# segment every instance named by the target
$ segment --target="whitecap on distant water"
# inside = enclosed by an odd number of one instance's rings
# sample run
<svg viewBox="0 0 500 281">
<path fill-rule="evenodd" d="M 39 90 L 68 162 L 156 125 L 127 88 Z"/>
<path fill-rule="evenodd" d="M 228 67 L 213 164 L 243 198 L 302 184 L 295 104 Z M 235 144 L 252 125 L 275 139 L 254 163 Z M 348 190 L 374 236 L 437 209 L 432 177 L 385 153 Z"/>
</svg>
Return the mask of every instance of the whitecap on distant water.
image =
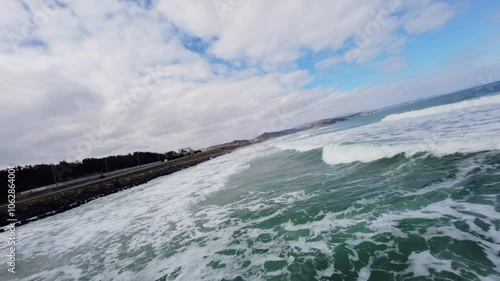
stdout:
<svg viewBox="0 0 500 281">
<path fill-rule="evenodd" d="M 491 105 L 500 104 L 500 95 L 496 95 L 492 96 L 482 97 L 477 99 L 467 100 L 460 102 L 427 108 L 426 109 L 418 110 L 397 114 L 389 115 L 385 117 L 382 121 L 395 121 L 403 119 L 412 118 L 435 115 L 460 110 L 466 110 L 474 107 Z"/>
</svg>

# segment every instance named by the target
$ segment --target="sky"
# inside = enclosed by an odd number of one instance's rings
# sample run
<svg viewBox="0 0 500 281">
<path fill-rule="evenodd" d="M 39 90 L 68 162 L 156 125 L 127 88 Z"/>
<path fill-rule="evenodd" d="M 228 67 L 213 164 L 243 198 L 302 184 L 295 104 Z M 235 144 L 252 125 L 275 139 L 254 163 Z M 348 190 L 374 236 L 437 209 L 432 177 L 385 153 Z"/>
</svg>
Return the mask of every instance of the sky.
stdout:
<svg viewBox="0 0 500 281">
<path fill-rule="evenodd" d="M 140 151 L 166 152 L 188 146 L 198 148 L 239 139 L 250 139 L 264 132 L 286 129 L 306 122 L 354 112 L 364 111 L 480 85 L 500 80 L 500 2 L 485 0 L 335 0 L 161 0 L 113 0 L 9 0 L 0 2 L 0 94 L 2 129 L 0 133 L 0 166 L 51 163 Z"/>
</svg>

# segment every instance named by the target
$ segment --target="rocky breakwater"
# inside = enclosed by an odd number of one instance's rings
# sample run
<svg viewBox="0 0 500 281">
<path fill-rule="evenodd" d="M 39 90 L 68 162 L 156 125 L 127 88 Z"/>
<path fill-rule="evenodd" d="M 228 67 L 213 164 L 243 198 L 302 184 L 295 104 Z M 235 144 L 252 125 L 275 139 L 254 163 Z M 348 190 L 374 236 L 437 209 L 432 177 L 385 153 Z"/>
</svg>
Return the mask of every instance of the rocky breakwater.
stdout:
<svg viewBox="0 0 500 281">
<path fill-rule="evenodd" d="M 36 194 L 20 200 L 16 203 L 15 216 L 17 220 L 17 225 L 21 225 L 77 207 L 90 201 L 98 198 L 143 184 L 158 177 L 170 174 L 175 172 L 198 164 L 233 151 L 236 147 L 219 149 L 163 163 L 159 165 L 149 168 L 119 176 L 92 182 L 72 188 L 71 186 L 63 188 L 42 196 Z M 2 206 L 0 210 L 0 227 L 8 225 L 8 218 L 7 206 Z M 0 232 L 4 232 L 4 228 L 0 228 Z"/>
</svg>

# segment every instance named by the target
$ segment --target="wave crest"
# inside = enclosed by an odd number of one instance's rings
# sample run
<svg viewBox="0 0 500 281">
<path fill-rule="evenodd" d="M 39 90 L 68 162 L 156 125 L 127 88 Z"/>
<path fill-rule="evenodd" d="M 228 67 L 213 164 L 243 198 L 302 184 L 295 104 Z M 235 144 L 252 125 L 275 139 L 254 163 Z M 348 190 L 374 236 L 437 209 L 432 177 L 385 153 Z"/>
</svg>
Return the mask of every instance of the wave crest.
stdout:
<svg viewBox="0 0 500 281">
<path fill-rule="evenodd" d="M 438 114 L 450 112 L 457 110 L 462 110 L 475 107 L 480 106 L 495 104 L 500 104 L 500 95 L 491 96 L 483 97 L 478 99 L 470 100 L 449 104 L 427 108 L 426 109 L 411 111 L 403 113 L 389 115 L 382 119 L 383 122 L 388 121 L 394 121 L 403 119 L 420 117 L 425 116 Z"/>
<path fill-rule="evenodd" d="M 319 144 L 288 144 L 284 143 L 286 144 L 277 144 L 274 146 L 280 150 L 292 150 L 298 152 L 307 152 L 312 150 L 319 149 L 324 147 L 324 143 L 323 145 Z"/>
<path fill-rule="evenodd" d="M 355 162 L 361 162 L 366 163 L 385 158 L 390 158 L 403 153 L 407 158 L 421 152 L 426 152 L 438 156 L 442 156 L 457 153 L 470 153 L 483 151 L 496 150 L 500 149 L 500 141 L 466 141 L 458 142 L 434 143 L 400 144 L 332 144 L 328 145 L 323 148 L 322 157 L 323 161 L 330 165 L 343 164 Z"/>
</svg>

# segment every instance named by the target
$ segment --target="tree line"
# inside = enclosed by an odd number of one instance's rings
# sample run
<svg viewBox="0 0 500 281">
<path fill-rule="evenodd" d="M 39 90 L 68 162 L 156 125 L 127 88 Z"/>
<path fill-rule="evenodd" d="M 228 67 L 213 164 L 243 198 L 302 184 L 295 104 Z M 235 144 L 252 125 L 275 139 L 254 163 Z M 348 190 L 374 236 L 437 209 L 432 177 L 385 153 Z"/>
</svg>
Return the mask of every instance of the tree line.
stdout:
<svg viewBox="0 0 500 281">
<path fill-rule="evenodd" d="M 19 166 L 15 167 L 15 177 L 16 193 L 25 191 L 48 185 L 54 184 L 56 179 L 59 182 L 63 182 L 84 177 L 95 175 L 105 175 L 108 171 L 110 172 L 118 170 L 137 166 L 160 161 L 171 160 L 187 156 L 173 151 L 165 153 L 141 152 L 130 153 L 126 155 L 115 155 L 102 158 L 87 158 L 80 161 L 72 162 L 61 161 L 57 164 L 43 164 Z M 8 173 L 7 169 L 0 171 L 0 178 L 7 180 Z"/>
</svg>

